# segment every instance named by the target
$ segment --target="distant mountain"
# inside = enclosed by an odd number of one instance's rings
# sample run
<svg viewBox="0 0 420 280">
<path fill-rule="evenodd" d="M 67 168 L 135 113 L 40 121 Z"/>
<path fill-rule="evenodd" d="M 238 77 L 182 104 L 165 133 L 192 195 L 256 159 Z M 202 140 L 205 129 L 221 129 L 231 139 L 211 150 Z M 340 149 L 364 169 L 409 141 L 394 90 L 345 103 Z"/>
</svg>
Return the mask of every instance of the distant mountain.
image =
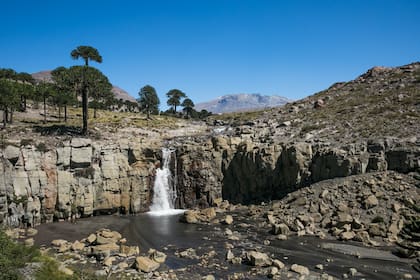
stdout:
<svg viewBox="0 0 420 280">
<path fill-rule="evenodd" d="M 130 95 L 129 94 L 129 93 L 122 89 L 114 85 L 113 86 L 112 91 L 114 94 L 116 99 L 120 99 L 127 100 L 132 102 L 136 102 L 136 99 Z M 35 73 L 31 74 L 34 79 L 38 81 L 52 82 L 51 71 L 47 70 L 48 71 L 42 71 Z"/>
<path fill-rule="evenodd" d="M 278 96 L 269 96 L 256 93 L 254 94 L 235 94 L 222 96 L 210 101 L 196 104 L 194 108 L 198 111 L 204 109 L 213 113 L 224 113 L 245 111 L 249 111 L 267 108 L 276 107 L 284 105 L 292 100 L 284 97 Z"/>
<path fill-rule="evenodd" d="M 136 102 L 136 99 L 130 95 L 126 91 L 122 89 L 117 86 L 113 85 L 112 92 L 114 93 L 115 97 L 115 98 L 120 99 L 127 100 L 132 102 Z"/>
</svg>

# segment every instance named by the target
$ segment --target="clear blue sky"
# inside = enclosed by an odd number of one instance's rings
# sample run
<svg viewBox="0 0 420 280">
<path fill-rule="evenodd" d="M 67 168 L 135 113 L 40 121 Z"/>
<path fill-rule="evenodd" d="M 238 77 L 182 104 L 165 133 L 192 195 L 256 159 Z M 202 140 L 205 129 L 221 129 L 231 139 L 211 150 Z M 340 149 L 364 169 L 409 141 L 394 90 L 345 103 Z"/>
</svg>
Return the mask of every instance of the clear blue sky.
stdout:
<svg viewBox="0 0 420 280">
<path fill-rule="evenodd" d="M 420 0 L 347 0 L 314 1 L 248 0 L 161 0 L 137 1 L 77 0 L 29 1 L 2 1 L 0 23 L 0 66 L 30 73 L 83 63 L 70 59 L 70 51 L 80 45 L 90 45 L 97 48 L 103 57 L 103 64 L 91 63 L 108 76 L 112 83 L 121 87 L 137 98 L 139 89 L 147 83 L 155 87 L 164 105 L 166 101 L 165 93 L 173 88 L 181 89 L 196 102 L 206 101 L 225 94 L 250 93 L 274 94 L 298 99 L 324 89 L 335 82 L 351 80 L 374 65 L 397 66 L 420 60 Z"/>
</svg>

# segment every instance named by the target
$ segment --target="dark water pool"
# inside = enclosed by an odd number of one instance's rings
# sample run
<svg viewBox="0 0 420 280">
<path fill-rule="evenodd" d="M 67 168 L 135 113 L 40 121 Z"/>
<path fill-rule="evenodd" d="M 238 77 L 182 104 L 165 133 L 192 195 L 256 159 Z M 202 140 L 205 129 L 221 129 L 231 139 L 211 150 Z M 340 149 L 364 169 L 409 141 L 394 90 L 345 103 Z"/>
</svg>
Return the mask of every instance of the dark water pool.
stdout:
<svg viewBox="0 0 420 280">
<path fill-rule="evenodd" d="M 325 272 L 339 278 L 352 267 L 356 268 L 360 274 L 351 279 L 402 279 L 403 273 L 410 273 L 416 279 L 420 279 L 420 275 L 411 267 L 412 260 L 401 259 L 392 255 L 389 250 L 378 250 L 370 248 L 361 247 L 356 243 L 345 243 L 328 240 L 323 240 L 313 237 L 293 237 L 285 241 L 275 240 L 268 232 L 258 227 L 258 224 L 247 221 L 245 216 L 235 215 L 235 223 L 228 227 L 233 231 L 237 230 L 242 237 L 237 241 L 228 240 L 224 232 L 226 226 L 218 224 L 214 225 L 192 225 L 178 222 L 179 215 L 163 216 L 154 216 L 146 214 L 132 216 L 100 216 L 77 220 L 76 224 L 65 222 L 39 225 L 39 232 L 35 239 L 36 245 L 49 245 L 53 239 L 65 239 L 69 241 L 79 240 L 102 228 L 107 228 L 120 232 L 128 241 L 128 245 L 139 245 L 142 253 L 146 253 L 149 248 L 154 248 L 165 252 L 168 256 L 166 263 L 168 267 L 174 269 L 197 264 L 200 260 L 183 259 L 176 256 L 174 252 L 179 252 L 189 248 L 194 248 L 199 256 L 213 250 L 217 252 L 216 262 L 229 267 L 217 271 L 209 267 L 197 266 L 197 272 L 201 275 L 208 273 L 221 277 L 233 271 L 241 271 L 251 269 L 245 265 L 229 266 L 225 260 L 226 251 L 225 246 L 226 242 L 233 244 L 236 256 L 242 251 L 256 249 L 265 252 L 289 265 L 296 263 L 305 265 L 312 270 L 318 264 L 323 264 Z M 240 222 L 246 222 L 251 225 L 247 228 L 239 227 Z M 264 240 L 272 238 L 270 244 L 264 245 Z"/>
</svg>

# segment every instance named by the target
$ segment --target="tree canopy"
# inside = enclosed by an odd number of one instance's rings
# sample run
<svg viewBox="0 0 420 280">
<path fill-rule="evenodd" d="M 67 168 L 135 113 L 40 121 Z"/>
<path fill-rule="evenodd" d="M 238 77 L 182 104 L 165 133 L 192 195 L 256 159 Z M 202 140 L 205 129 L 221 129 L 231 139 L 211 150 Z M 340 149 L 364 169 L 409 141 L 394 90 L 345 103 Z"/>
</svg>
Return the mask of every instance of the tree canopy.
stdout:
<svg viewBox="0 0 420 280">
<path fill-rule="evenodd" d="M 167 105 L 172 107 L 173 111 L 173 113 L 176 113 L 176 109 L 181 103 L 181 99 L 186 97 L 186 94 L 180 90 L 176 89 L 172 89 L 165 95 L 169 98 L 167 102 Z"/>
<path fill-rule="evenodd" d="M 191 114 L 195 105 L 191 99 L 189 98 L 185 98 L 187 99 L 184 99 L 181 105 L 183 108 L 183 110 L 186 114 L 188 118 Z"/>
<path fill-rule="evenodd" d="M 99 62 L 97 63 L 102 63 L 102 57 L 99 53 L 99 52 L 96 48 L 89 46 L 78 46 L 77 48 L 71 51 L 71 57 L 76 60 L 80 58 L 82 58 L 85 62 L 85 66 L 89 66 L 89 60 L 92 61 Z"/>
<path fill-rule="evenodd" d="M 146 85 L 140 89 L 138 102 L 141 110 L 145 111 L 148 119 L 150 118 L 150 114 L 157 114 L 159 111 L 159 107 L 160 101 L 157 95 L 156 91 L 152 86 L 148 85 Z"/>
</svg>

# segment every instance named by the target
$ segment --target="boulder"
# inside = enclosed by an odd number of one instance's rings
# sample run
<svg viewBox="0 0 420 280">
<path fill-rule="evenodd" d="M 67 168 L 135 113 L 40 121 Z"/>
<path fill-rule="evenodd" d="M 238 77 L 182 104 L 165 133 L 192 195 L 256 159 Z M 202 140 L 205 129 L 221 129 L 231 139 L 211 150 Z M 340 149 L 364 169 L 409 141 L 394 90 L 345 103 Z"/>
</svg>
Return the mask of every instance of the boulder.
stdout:
<svg viewBox="0 0 420 280">
<path fill-rule="evenodd" d="M 226 215 L 226 216 L 223 221 L 224 224 L 229 225 L 233 223 L 233 217 L 230 215 Z"/>
<path fill-rule="evenodd" d="M 103 266 L 104 265 L 108 267 L 111 267 L 113 262 L 117 259 L 116 258 L 112 256 L 108 257 L 106 257 L 103 262 Z"/>
<path fill-rule="evenodd" d="M 280 224 L 276 224 L 272 225 L 271 233 L 275 235 L 281 234 L 284 235 L 288 235 L 290 234 L 290 230 L 288 226 L 286 224 L 282 223 Z"/>
<path fill-rule="evenodd" d="M 250 251 L 249 253 L 248 251 L 246 256 L 249 263 L 253 266 L 269 266 L 272 264 L 272 260 L 271 259 L 267 254 L 255 251 Z"/>
<path fill-rule="evenodd" d="M 366 209 L 369 209 L 374 207 L 378 205 L 379 202 L 378 201 L 377 197 L 374 195 L 369 195 L 364 201 L 364 205 Z"/>
<path fill-rule="evenodd" d="M 91 234 L 87 237 L 86 241 L 87 239 L 87 242 L 91 244 L 95 242 L 97 237 L 96 234 Z"/>
<path fill-rule="evenodd" d="M 235 258 L 235 257 L 232 251 L 230 250 L 228 250 L 226 254 L 226 260 L 230 261 L 231 260 Z"/>
<path fill-rule="evenodd" d="M 96 238 L 96 243 L 101 245 L 102 244 L 117 243 L 122 238 L 121 234 L 115 231 L 111 231 L 107 229 L 105 229 L 98 232 Z"/>
<path fill-rule="evenodd" d="M 185 211 L 183 215 L 180 217 L 180 221 L 186 223 L 193 224 L 198 223 L 198 215 L 197 211 L 189 210 L 187 211 Z"/>
<path fill-rule="evenodd" d="M 13 164 L 11 165 L 15 165 L 18 160 L 21 153 L 19 148 L 11 145 L 9 145 L 4 149 L 3 154 L 3 156 Z"/>
<path fill-rule="evenodd" d="M 301 275 L 309 275 L 309 269 L 306 267 L 301 265 L 295 264 L 294 263 L 291 267 L 291 271 L 295 272 Z"/>
<path fill-rule="evenodd" d="M 141 256 L 136 258 L 136 267 L 137 269 L 147 273 L 154 271 L 159 268 L 160 264 L 151 259 L 150 258 Z"/>
<path fill-rule="evenodd" d="M 138 246 L 133 246 L 121 245 L 120 248 L 120 253 L 127 255 L 125 256 L 129 256 L 138 255 L 140 252 L 140 250 Z"/>
<path fill-rule="evenodd" d="M 51 245 L 56 246 L 54 247 L 59 247 L 64 244 L 68 243 L 68 241 L 63 239 L 56 239 L 51 241 Z"/>
<path fill-rule="evenodd" d="M 277 273 L 278 275 L 279 269 L 277 267 L 273 266 L 268 269 L 268 274 L 266 275 L 270 278 L 273 278 Z"/>
<path fill-rule="evenodd" d="M 156 262 L 160 264 L 164 263 L 166 261 L 166 257 L 167 257 L 165 253 L 158 251 L 154 249 L 150 249 L 148 253 L 149 253 L 149 258 Z"/>
<path fill-rule="evenodd" d="M 352 231 L 344 231 L 346 232 L 342 232 L 340 235 L 340 239 L 342 240 L 349 241 L 347 240 L 352 240 L 355 236 L 356 234 Z"/>
<path fill-rule="evenodd" d="M 81 251 L 85 248 L 85 244 L 77 240 L 71 245 L 71 249 L 74 251 Z"/>
<path fill-rule="evenodd" d="M 207 208 L 200 211 L 202 213 L 200 213 L 202 217 L 203 221 L 209 221 L 216 217 L 216 213 L 215 208 L 211 207 L 209 208 Z"/>
<path fill-rule="evenodd" d="M 119 253 L 121 247 L 114 243 L 107 243 L 109 244 L 105 244 L 93 246 L 91 248 L 93 256 L 94 255 L 98 256 L 99 258 L 103 258 L 113 254 Z"/>
<path fill-rule="evenodd" d="M 284 268 L 285 267 L 284 263 L 279 260 L 275 259 L 276 260 L 273 260 L 272 264 L 273 266 L 278 268 L 280 270 Z"/>
</svg>

